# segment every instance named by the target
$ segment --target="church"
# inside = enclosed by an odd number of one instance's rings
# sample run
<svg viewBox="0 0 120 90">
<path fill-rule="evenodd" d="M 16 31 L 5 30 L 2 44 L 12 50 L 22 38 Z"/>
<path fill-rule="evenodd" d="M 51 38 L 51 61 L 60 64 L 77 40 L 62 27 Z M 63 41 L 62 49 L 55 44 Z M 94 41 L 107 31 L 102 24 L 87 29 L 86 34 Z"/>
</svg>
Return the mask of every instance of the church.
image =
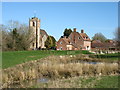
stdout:
<svg viewBox="0 0 120 90">
<path fill-rule="evenodd" d="M 32 50 L 36 50 L 38 49 L 47 48 L 45 46 L 45 42 L 48 36 L 47 32 L 39 27 L 41 26 L 40 23 L 42 21 L 39 21 L 41 20 L 36 17 L 33 17 L 29 19 L 29 29 L 32 33 L 33 36 L 31 38 L 35 37 L 34 38 L 34 39 L 30 46 L 31 51 Z"/>
</svg>

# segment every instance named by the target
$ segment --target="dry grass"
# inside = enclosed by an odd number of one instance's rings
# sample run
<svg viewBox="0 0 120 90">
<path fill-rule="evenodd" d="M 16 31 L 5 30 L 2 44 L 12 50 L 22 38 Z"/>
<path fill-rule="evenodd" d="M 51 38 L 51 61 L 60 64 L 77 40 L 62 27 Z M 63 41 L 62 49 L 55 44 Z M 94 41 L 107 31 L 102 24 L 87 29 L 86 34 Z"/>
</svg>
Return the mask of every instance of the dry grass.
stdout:
<svg viewBox="0 0 120 90">
<path fill-rule="evenodd" d="M 31 80 L 37 78 L 44 77 L 55 78 L 53 79 L 60 78 L 65 78 L 77 76 L 83 76 L 104 75 L 109 75 L 118 73 L 118 63 L 104 63 L 95 64 L 81 63 L 69 63 L 75 60 L 86 60 L 86 57 L 83 55 L 78 55 L 76 56 L 51 56 L 47 58 L 40 60 L 31 61 L 29 62 L 17 65 L 15 67 L 9 68 L 3 70 L 3 79 L 2 77 L 3 85 L 1 86 L 6 87 L 7 87 L 8 84 L 15 83 L 20 83 L 26 80 Z M 88 58 L 87 59 L 88 61 Z M 91 62 L 91 59 L 90 60 Z"/>
</svg>

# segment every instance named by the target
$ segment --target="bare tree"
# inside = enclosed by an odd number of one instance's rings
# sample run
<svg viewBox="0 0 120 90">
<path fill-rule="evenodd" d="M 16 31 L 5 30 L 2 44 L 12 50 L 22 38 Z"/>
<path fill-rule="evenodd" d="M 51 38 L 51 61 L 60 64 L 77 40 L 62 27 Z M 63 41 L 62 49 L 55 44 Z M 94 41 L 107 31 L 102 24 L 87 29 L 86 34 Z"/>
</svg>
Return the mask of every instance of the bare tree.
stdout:
<svg viewBox="0 0 120 90">
<path fill-rule="evenodd" d="M 4 51 L 7 50 L 28 50 L 30 48 L 30 44 L 34 41 L 33 33 L 29 31 L 32 31 L 28 29 L 30 28 L 25 24 L 21 24 L 17 21 L 9 21 L 8 25 L 4 26 L 6 25 L 1 25 L 0 30 L 1 28 L 2 34 L 1 32 L 2 36 L 2 48 Z"/>
<path fill-rule="evenodd" d="M 0 25 L 0 30 L 1 34 L 0 32 L 1 39 L 1 43 L 0 44 L 3 50 L 6 50 L 7 46 L 5 45 L 7 45 L 7 41 L 8 35 L 7 29 L 5 25 Z"/>
<path fill-rule="evenodd" d="M 96 33 L 92 38 L 92 40 L 101 40 L 99 41 L 104 42 L 108 39 L 101 33 Z"/>
</svg>

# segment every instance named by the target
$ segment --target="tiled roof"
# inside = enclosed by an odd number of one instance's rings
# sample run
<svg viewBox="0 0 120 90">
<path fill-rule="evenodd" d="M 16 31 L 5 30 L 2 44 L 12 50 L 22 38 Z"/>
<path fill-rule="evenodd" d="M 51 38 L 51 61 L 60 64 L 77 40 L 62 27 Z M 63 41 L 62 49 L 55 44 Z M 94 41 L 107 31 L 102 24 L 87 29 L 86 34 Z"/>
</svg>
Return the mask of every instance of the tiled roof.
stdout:
<svg viewBox="0 0 120 90">
<path fill-rule="evenodd" d="M 69 38 L 63 37 L 65 38 L 62 38 L 68 45 L 70 41 Z"/>
<path fill-rule="evenodd" d="M 88 41 L 90 41 L 90 39 L 86 33 L 80 33 L 80 34 L 83 39 L 83 40 Z"/>
<path fill-rule="evenodd" d="M 92 48 L 99 47 L 97 48 L 104 47 L 104 45 L 101 41 L 97 40 L 93 40 L 95 41 L 92 41 L 91 46 Z"/>
<path fill-rule="evenodd" d="M 43 38 L 44 35 L 48 36 L 48 35 L 45 30 L 41 29 L 40 28 L 40 33 Z"/>
<path fill-rule="evenodd" d="M 93 42 L 92 40 L 91 47 L 94 48 L 102 48 L 115 47 L 116 45 L 117 44 L 113 42 L 113 43 L 108 42 L 104 42 L 104 43 L 99 40 L 94 40 Z"/>
</svg>

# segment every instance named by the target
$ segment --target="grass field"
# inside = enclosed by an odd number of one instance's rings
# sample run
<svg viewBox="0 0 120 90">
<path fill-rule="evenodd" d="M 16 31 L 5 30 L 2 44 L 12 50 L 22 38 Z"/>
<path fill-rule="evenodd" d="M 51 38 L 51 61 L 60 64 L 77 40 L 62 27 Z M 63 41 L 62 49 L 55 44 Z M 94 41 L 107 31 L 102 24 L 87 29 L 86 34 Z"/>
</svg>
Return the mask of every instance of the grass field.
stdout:
<svg viewBox="0 0 120 90">
<path fill-rule="evenodd" d="M 63 79 L 59 80 L 61 79 L 53 81 L 49 81 L 48 83 L 40 83 L 36 85 L 33 85 L 32 88 L 118 88 L 118 76 L 101 76 L 97 77 L 76 77 L 65 79 Z"/>
<path fill-rule="evenodd" d="M 97 58 L 107 60 L 113 61 L 114 59 L 114 61 L 119 59 L 117 58 L 120 58 L 120 57 L 119 53 L 116 53 L 112 54 L 105 54 L 95 55 L 91 55 L 92 58 Z"/>
<path fill-rule="evenodd" d="M 91 54 L 87 51 L 10 51 L 8 52 L 2 52 L 2 68 L 6 68 L 14 66 L 14 65 L 23 63 L 31 60 L 35 60 L 39 59 L 52 55 L 69 55 L 82 54 L 80 53 L 85 54 Z"/>
</svg>

